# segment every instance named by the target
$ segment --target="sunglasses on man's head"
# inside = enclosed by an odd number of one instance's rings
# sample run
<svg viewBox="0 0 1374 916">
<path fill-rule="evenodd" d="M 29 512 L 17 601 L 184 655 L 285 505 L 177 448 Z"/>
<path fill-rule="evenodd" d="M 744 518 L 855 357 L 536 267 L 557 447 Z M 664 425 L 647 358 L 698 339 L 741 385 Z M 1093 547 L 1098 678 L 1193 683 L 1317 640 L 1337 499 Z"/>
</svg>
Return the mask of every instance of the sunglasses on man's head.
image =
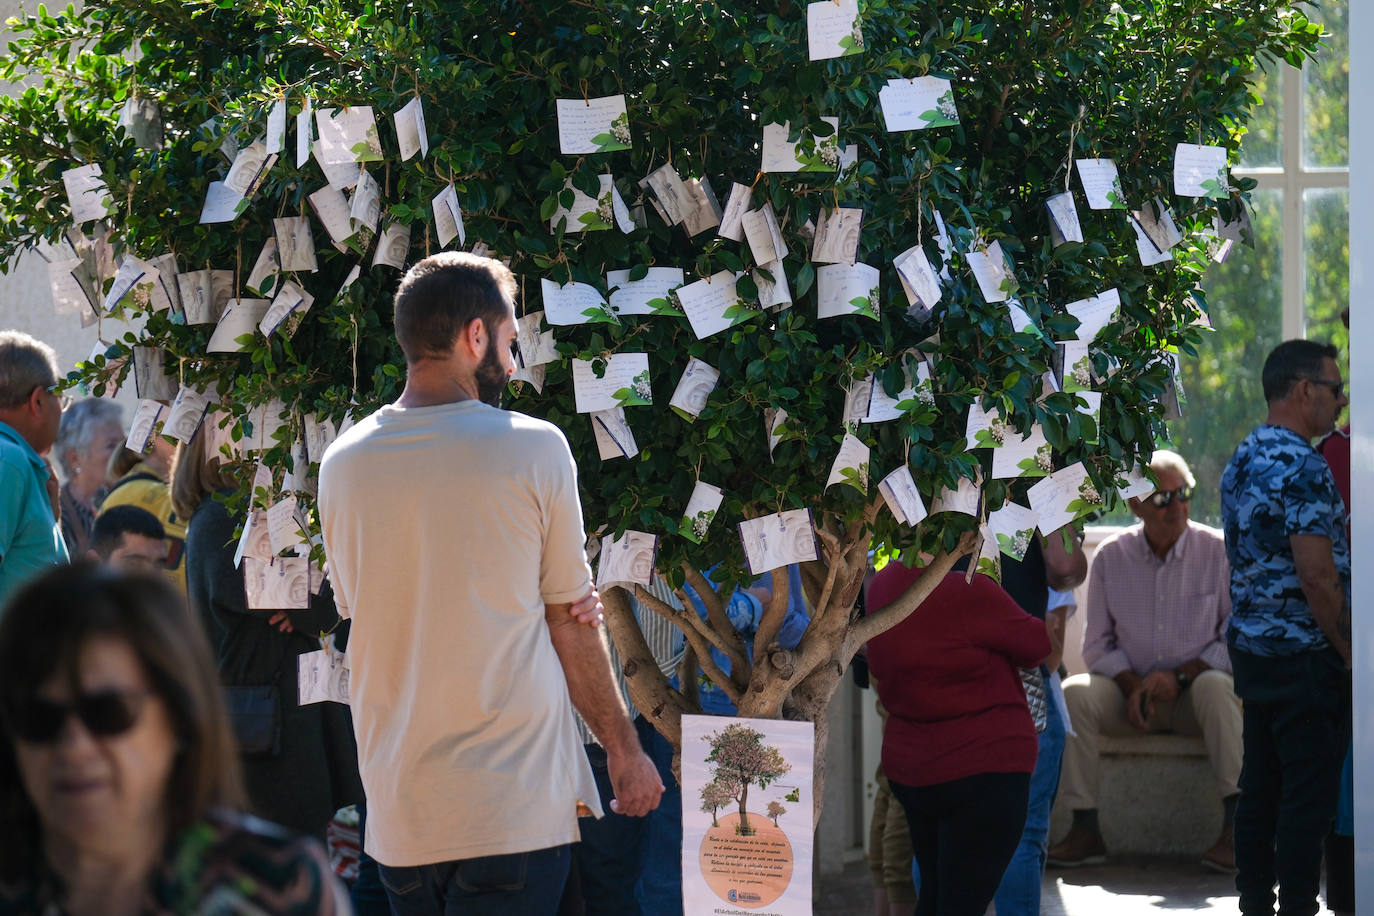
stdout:
<svg viewBox="0 0 1374 916">
<path fill-rule="evenodd" d="M 33 697 L 8 711 L 5 720 L 17 738 L 30 743 L 50 743 L 57 740 L 69 715 L 75 715 L 91 735 L 97 737 L 113 737 L 128 731 L 136 724 L 150 692 L 146 690 L 125 690 L 111 689 L 80 695 L 71 703 L 58 703 L 38 697 Z"/>
<path fill-rule="evenodd" d="M 1174 490 L 1166 491 L 1156 491 L 1144 499 L 1157 508 L 1163 508 L 1169 506 L 1176 498 L 1179 502 L 1186 503 L 1191 499 L 1193 487 L 1183 486 Z"/>
</svg>

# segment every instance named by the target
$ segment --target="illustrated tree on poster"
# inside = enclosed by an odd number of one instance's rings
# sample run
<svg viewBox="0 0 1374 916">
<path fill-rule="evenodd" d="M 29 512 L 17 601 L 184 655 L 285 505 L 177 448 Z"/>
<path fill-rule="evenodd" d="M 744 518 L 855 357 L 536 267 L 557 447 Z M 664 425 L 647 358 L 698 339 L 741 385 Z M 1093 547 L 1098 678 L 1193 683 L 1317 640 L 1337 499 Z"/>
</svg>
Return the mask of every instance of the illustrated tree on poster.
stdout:
<svg viewBox="0 0 1374 916">
<path fill-rule="evenodd" d="M 717 779 L 707 783 L 701 790 L 701 811 L 711 814 L 712 818 L 712 827 L 718 827 L 717 812 L 734 800 L 736 794 L 728 790 L 722 783 L 718 777 Z"/>
<path fill-rule="evenodd" d="M 394 341 L 390 304 L 402 271 L 429 253 L 461 248 L 506 260 L 521 283 L 517 306 L 532 346 L 506 406 L 554 422 L 570 441 L 591 545 L 633 530 L 658 538 L 650 567 L 687 609 L 694 590 L 707 615 L 678 610 L 636 581 L 603 589 L 607 620 L 636 706 L 678 748 L 681 716 L 700 712 L 697 669 L 746 717 L 814 721 L 817 752 L 811 803 L 820 810 L 829 702 L 859 647 L 908 616 L 959 558 L 977 549 L 990 512 L 1027 501 L 1034 478 L 993 476 L 993 448 L 968 444 L 971 408 L 997 412 L 1006 444 L 1041 431 L 1053 473 L 1081 470 L 1103 509 L 1166 432 L 1163 402 L 1178 359 L 1194 355 L 1209 307 L 1200 285 L 1221 224 L 1237 219 L 1255 180 L 1231 174 L 1226 199 L 1174 196 L 1171 165 L 1177 143 L 1222 146 L 1228 166 L 1238 163 L 1258 67 L 1314 55 L 1322 34 L 1301 3 L 1128 0 L 864 0 L 842 57 L 809 60 L 806 4 L 596 0 L 573 4 L 494 0 L 256 0 L 89 0 L 79 9 L 38 7 L 14 20 L 0 75 L 24 87 L 0 101 L 0 259 L 35 250 L 46 260 L 57 308 L 96 326 L 102 343 L 67 383 L 96 394 L 146 381 L 152 409 L 208 403 L 209 410 L 163 432 L 210 436 L 240 485 L 235 512 L 293 500 L 312 534 L 317 459 L 340 429 L 399 396 L 405 367 Z M 798 564 L 810 624 L 795 647 L 778 641 L 792 595 L 786 568 L 750 569 L 739 527 L 804 511 L 815 558 Z M 1129 211 L 1088 209 L 1074 160 L 1113 159 L 1128 208 L 1163 200 L 1182 239 L 1159 264 L 1145 265 Z M 1116 289 L 1121 306 L 1076 360 L 1097 404 L 1048 382 L 1081 323 L 1067 305 Z M 882 612 L 852 614 L 871 556 L 932 556 L 927 574 Z M 648 356 L 649 372 L 625 378 L 625 401 L 595 418 L 578 404 L 574 373 L 604 374 L 617 356 Z M 937 77 L 940 127 L 889 130 L 883 93 Z M 679 627 L 690 650 L 673 686 L 637 625 L 630 598 Z M 557 107 L 622 96 L 626 108 L 565 153 Z M 682 297 L 690 284 L 728 284 L 722 328 L 699 335 Z M 751 635 L 730 622 L 729 597 L 758 574 L 771 579 L 771 597 Z M 817 258 L 818 227 L 833 210 L 861 211 L 855 250 Z M 692 359 L 719 375 L 694 413 L 668 406 Z M 1045 201 L 1072 192 L 1084 241 L 1056 241 Z M 627 288 L 669 268 L 683 279 L 639 308 L 613 308 Z M 899 519 L 879 483 L 904 469 L 923 511 Z M 764 132 L 795 150 L 796 171 L 761 171 Z M 683 521 L 698 483 L 719 489 L 719 502 Z M 844 442 L 867 450 L 853 465 L 826 476 Z M 751 219 L 749 233 L 723 225 L 732 195 Z M 553 323 L 557 295 L 572 290 L 579 306 Z M 849 392 L 866 383 L 873 395 L 851 415 Z M 269 304 L 274 320 L 225 325 Z M 977 263 L 1002 277 L 988 287 L 973 274 Z M 972 502 L 950 508 L 961 486 Z"/>
<path fill-rule="evenodd" d="M 791 770 L 791 766 L 783 757 L 777 747 L 764 744 L 762 733 L 742 723 L 732 723 L 719 732 L 712 733 L 710 740 L 710 752 L 705 761 L 714 764 L 711 781 L 738 804 L 739 822 L 735 831 L 741 835 L 752 835 L 755 831 L 749 825 L 747 806 L 748 793 L 752 784 L 762 789 Z"/>
<path fill-rule="evenodd" d="M 779 801 L 773 800 L 768 803 L 766 814 L 772 819 L 775 827 L 779 826 L 778 819 L 781 815 L 785 814 L 787 809 Z"/>
</svg>

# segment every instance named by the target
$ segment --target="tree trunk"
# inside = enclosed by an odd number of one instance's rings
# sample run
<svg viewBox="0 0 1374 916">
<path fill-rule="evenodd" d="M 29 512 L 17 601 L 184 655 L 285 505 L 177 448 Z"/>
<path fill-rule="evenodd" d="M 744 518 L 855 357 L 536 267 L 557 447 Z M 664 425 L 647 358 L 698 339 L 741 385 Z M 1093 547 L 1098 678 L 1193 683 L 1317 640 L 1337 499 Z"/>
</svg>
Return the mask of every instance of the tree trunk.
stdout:
<svg viewBox="0 0 1374 916">
<path fill-rule="evenodd" d="M 740 819 L 738 827 L 738 832 L 742 835 L 747 835 L 749 828 L 748 818 L 746 808 L 746 804 L 748 793 L 749 783 L 745 780 L 738 802 L 738 807 Z"/>
</svg>

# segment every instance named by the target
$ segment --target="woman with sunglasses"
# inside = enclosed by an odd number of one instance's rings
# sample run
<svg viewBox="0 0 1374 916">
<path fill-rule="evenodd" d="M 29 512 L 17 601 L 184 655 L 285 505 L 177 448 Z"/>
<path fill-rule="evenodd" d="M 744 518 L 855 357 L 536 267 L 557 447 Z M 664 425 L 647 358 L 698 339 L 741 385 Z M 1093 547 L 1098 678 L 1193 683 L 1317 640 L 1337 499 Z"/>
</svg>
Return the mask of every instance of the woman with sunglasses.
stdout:
<svg viewBox="0 0 1374 916">
<path fill-rule="evenodd" d="M 329 914 L 350 912 L 344 893 L 315 841 L 294 839 L 276 827 L 235 813 L 243 801 L 238 761 L 206 639 L 174 590 L 160 578 L 133 576 L 82 564 L 49 572 L 17 592 L 0 617 L 0 914 L 89 914 L 210 913 Z"/>
</svg>

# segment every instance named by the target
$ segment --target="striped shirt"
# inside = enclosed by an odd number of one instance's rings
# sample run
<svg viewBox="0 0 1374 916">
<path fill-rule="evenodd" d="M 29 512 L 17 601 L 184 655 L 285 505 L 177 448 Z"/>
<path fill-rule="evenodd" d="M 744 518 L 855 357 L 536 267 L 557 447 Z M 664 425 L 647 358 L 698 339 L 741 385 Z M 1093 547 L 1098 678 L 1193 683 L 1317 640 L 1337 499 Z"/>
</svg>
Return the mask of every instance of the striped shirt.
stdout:
<svg viewBox="0 0 1374 916">
<path fill-rule="evenodd" d="M 1231 606 L 1228 563 L 1222 532 L 1192 521 L 1162 561 L 1150 548 L 1140 524 L 1104 540 L 1093 558 L 1087 596 L 1083 660 L 1092 673 L 1113 677 L 1128 669 L 1142 676 L 1156 670 L 1169 670 L 1198 657 L 1215 669 L 1231 672 L 1225 637 Z"/>
<path fill-rule="evenodd" d="M 663 674 L 672 678 L 684 653 L 683 640 L 677 627 L 657 613 L 641 604 L 631 596 L 630 602 L 637 621 L 653 656 Z M 637 712 L 630 695 L 619 654 L 612 640 L 608 640 L 613 673 L 620 693 L 633 719 Z M 672 607 L 679 609 L 683 606 L 673 592 L 658 576 L 654 574 L 648 588 L 649 592 Z M 584 744 L 599 743 L 581 716 L 574 710 L 576 726 Z"/>
</svg>

